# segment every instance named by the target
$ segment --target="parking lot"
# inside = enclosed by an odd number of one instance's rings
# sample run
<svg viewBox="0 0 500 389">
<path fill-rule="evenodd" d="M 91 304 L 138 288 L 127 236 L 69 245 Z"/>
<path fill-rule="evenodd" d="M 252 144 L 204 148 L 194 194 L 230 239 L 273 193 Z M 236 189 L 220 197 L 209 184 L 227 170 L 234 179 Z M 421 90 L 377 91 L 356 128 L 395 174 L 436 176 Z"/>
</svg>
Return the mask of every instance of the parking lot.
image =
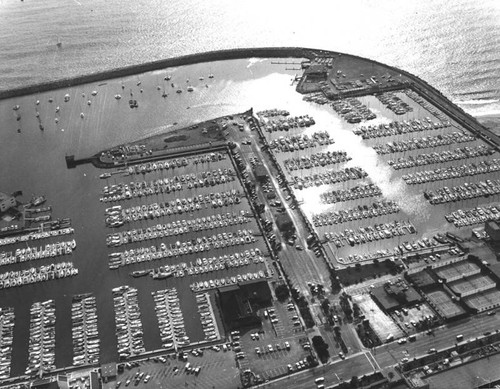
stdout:
<svg viewBox="0 0 500 389">
<path fill-rule="evenodd" d="M 152 360 L 138 362 L 138 365 L 130 369 L 126 368 L 124 372 L 119 374 L 116 380 L 103 384 L 103 389 L 107 389 L 116 388 L 119 381 L 121 387 L 134 387 L 151 389 L 180 387 L 213 388 L 233 389 L 241 385 L 239 374 L 234 358 L 234 353 L 221 349 L 218 352 L 208 348 L 203 351 L 203 356 L 198 356 L 188 353 L 187 361 L 181 361 L 172 357 L 163 356 L 165 362 Z M 142 372 L 144 373 L 139 383 L 135 385 L 135 377 Z M 194 371 L 199 367 L 198 374 Z"/>
<path fill-rule="evenodd" d="M 233 344 L 237 345 L 237 350 L 245 355 L 239 361 L 241 371 L 248 369 L 266 379 L 306 368 L 304 361 L 310 353 L 310 346 L 303 346 L 309 342 L 301 326 L 296 326 L 292 323 L 301 321 L 293 318 L 300 316 L 292 304 L 274 301 L 273 306 L 259 311 L 262 321 L 262 327 L 252 329 L 233 338 Z"/>
<path fill-rule="evenodd" d="M 437 318 L 437 315 L 427 303 L 421 303 L 409 308 L 405 308 L 402 310 L 396 311 L 400 314 L 394 313 L 392 316 L 395 322 L 399 324 L 403 329 L 407 333 L 414 333 L 420 331 L 417 327 L 417 323 L 423 323 L 429 320 L 433 320 Z"/>
</svg>

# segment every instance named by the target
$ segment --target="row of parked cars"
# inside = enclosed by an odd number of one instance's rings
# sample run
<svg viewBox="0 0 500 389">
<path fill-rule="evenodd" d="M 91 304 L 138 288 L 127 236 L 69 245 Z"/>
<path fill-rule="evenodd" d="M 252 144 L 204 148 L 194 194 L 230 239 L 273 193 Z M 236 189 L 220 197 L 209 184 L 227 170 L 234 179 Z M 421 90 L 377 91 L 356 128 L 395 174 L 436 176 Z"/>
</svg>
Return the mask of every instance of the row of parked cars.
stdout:
<svg viewBox="0 0 500 389">
<path fill-rule="evenodd" d="M 301 370 L 306 368 L 309 367 L 309 363 L 306 358 L 305 358 L 301 360 L 292 365 L 293 364 L 288 364 L 287 367 L 289 372 L 291 372 Z"/>
<path fill-rule="evenodd" d="M 257 355 L 261 356 L 263 354 L 271 353 L 277 351 L 285 350 L 289 351 L 291 348 L 290 343 L 286 340 L 283 344 L 279 343 L 276 343 L 274 347 L 271 343 L 266 346 L 259 347 L 255 347 L 255 351 Z"/>
</svg>

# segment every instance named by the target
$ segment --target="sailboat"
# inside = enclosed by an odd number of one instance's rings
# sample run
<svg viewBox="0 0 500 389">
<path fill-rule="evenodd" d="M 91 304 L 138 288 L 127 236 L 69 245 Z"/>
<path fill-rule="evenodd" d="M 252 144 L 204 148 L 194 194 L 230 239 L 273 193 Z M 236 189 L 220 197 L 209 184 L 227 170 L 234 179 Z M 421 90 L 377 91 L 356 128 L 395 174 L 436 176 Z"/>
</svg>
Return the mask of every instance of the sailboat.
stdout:
<svg viewBox="0 0 500 389">
<path fill-rule="evenodd" d="M 62 41 L 61 43 L 59 36 L 58 39 L 58 43 L 57 41 L 56 45 L 58 48 L 62 48 Z"/>
</svg>

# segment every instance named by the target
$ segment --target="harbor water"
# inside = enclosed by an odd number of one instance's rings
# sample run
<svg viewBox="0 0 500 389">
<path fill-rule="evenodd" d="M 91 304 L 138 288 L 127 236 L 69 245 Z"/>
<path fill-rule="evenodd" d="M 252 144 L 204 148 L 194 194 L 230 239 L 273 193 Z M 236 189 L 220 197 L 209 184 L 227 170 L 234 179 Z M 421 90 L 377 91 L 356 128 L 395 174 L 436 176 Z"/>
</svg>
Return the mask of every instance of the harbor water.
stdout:
<svg viewBox="0 0 500 389">
<path fill-rule="evenodd" d="M 189 285 L 194 280 L 209 280 L 212 273 L 201 276 L 152 281 L 150 277 L 133 278 L 128 275 L 133 270 L 146 269 L 170 263 L 164 260 L 131 265 L 114 270 L 108 270 L 108 253 L 138 246 L 147 247 L 157 243 L 151 240 L 114 249 L 106 248 L 106 237 L 112 230 L 104 225 L 104 210 L 113 204 L 99 202 L 103 187 L 114 183 L 158 179 L 161 173 L 121 177 L 114 175 L 106 180 L 98 179 L 103 171 L 86 164 L 70 170 L 66 168 L 65 156 L 71 154 L 84 158 L 112 146 L 216 117 L 245 111 L 253 106 L 260 109 L 281 104 L 285 106 L 303 102 L 291 84 L 292 74 L 281 65 L 274 65 L 269 61 L 239 60 L 195 65 L 110 81 L 105 85 L 88 85 L 2 101 L 0 105 L 0 117 L 10 139 L 1 145 L 1 159 L 6 168 L 1 171 L 2 189 L 8 194 L 20 189 L 28 200 L 33 192 L 47 196 L 47 205 L 52 205 L 52 218 L 70 218 L 76 233 L 68 238 L 77 240 L 77 246 L 72 255 L 50 260 L 39 260 L 3 266 L 0 273 L 53 262 L 72 261 L 79 270 L 79 276 L 1 290 L 2 306 L 15 308 L 16 315 L 11 376 L 23 374 L 28 359 L 29 309 L 34 302 L 54 299 L 56 304 L 56 367 L 70 366 L 73 358 L 71 328 L 71 302 L 73 294 L 93 293 L 97 301 L 98 330 L 101 341 L 101 363 L 117 360 L 115 321 L 111 289 L 118 286 L 127 285 L 137 288 L 147 351 L 157 350 L 161 345 L 151 292 L 169 287 L 177 288 L 189 337 L 194 342 L 202 339 L 201 325 L 195 319 L 198 314 Z M 165 201 L 166 195 L 155 195 L 122 202 L 123 207 Z M 198 257 L 219 256 L 230 252 L 225 249 L 218 249 L 202 255 L 180 257 L 172 262 L 191 262 Z M 255 245 L 231 247 L 232 252 L 258 247 L 266 252 L 260 237 Z M 131 110 L 128 105 L 126 93 L 133 93 L 140 107 Z M 198 190 L 204 192 L 230 190 L 236 183 Z M 153 224 L 193 218 L 187 214 L 159 220 Z M 228 275 L 254 271 L 252 266 L 230 270 Z M 222 208 L 221 212 L 234 212 L 245 208 L 245 199 L 241 206 Z M 119 229 L 140 228 L 149 222 L 135 222 Z M 192 234 L 175 237 L 172 242 L 192 240 Z M 253 222 L 231 229 L 258 228 Z M 262 88 L 270 88 L 266 102 L 261 96 Z M 10 251 L 27 245 L 20 243 L 3 249 Z M 195 91 L 186 92 L 188 78 Z M 45 130 L 40 132 L 36 110 Z M 57 239 L 42 240 L 38 245 L 44 245 Z M 124 97 L 119 101 L 113 97 L 120 92 Z M 65 94 L 70 94 L 70 102 L 64 102 Z M 211 166 L 199 165 L 199 172 Z M 213 235 L 213 231 L 194 235 Z M 164 90 L 168 93 L 168 98 L 161 97 Z M 18 112 L 11 109 L 16 105 L 20 105 Z M 187 191 L 181 191 L 179 196 L 187 196 Z M 18 122 L 13 111 L 22 117 Z M 172 78 L 167 82 L 163 79 L 168 75 Z M 184 93 L 175 93 L 179 87 Z M 191 215 L 200 218 L 203 213 Z M 37 247 L 38 241 L 29 244 Z"/>
</svg>

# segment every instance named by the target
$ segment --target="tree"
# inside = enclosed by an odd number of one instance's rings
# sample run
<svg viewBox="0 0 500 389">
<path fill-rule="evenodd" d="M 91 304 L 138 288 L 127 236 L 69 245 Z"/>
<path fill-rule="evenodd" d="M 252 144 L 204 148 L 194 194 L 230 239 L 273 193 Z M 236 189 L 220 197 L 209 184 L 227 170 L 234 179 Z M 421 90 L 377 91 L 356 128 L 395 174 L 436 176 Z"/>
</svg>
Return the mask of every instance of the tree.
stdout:
<svg viewBox="0 0 500 389">
<path fill-rule="evenodd" d="M 353 376 L 350 382 L 350 387 L 354 389 L 359 387 L 359 378 L 357 376 Z"/>
<path fill-rule="evenodd" d="M 353 311 L 354 317 L 358 317 L 360 314 L 360 309 L 357 303 L 353 303 Z"/>
<path fill-rule="evenodd" d="M 329 346 L 324 340 L 322 336 L 317 335 L 312 338 L 313 347 L 315 348 L 315 349 L 321 362 L 326 363 L 327 362 L 330 355 L 328 350 Z"/>
<path fill-rule="evenodd" d="M 330 303 L 328 299 L 326 299 L 322 301 L 321 306 L 324 313 L 328 315 L 330 308 Z"/>
<path fill-rule="evenodd" d="M 390 380 L 392 380 L 393 379 L 395 375 L 394 372 L 390 371 L 388 374 L 389 381 Z"/>
<path fill-rule="evenodd" d="M 281 284 L 277 286 L 275 290 L 276 296 L 280 302 L 284 302 L 285 301 L 289 298 L 290 294 L 288 287 L 284 284 Z"/>
<path fill-rule="evenodd" d="M 317 361 L 313 356 L 309 354 L 310 355 L 307 355 L 306 359 L 309 365 L 312 366 L 317 366 Z"/>
</svg>

